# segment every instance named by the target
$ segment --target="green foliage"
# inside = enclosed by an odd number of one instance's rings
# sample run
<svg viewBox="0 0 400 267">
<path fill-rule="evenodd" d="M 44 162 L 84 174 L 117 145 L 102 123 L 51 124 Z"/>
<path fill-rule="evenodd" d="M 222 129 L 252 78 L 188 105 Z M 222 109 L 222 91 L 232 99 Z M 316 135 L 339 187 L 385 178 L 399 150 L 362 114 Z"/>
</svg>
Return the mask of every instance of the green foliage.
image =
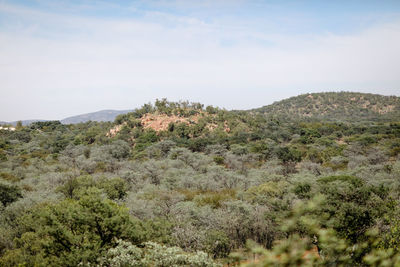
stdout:
<svg viewBox="0 0 400 267">
<path fill-rule="evenodd" d="M 0 184 L 0 202 L 5 206 L 6 206 L 13 202 L 22 197 L 21 190 L 18 186 L 14 185 L 9 185 L 1 183 Z"/>
<path fill-rule="evenodd" d="M 129 113 L 117 117 L 115 122 L 92 122 L 64 125 L 59 122 L 40 122 L 11 131 L 0 130 L 0 266 L 78 266 L 215 266 L 215 262 L 227 262 L 230 251 L 239 258 L 258 259 L 261 266 L 395 266 L 398 262 L 400 207 L 400 163 L 399 159 L 400 127 L 398 120 L 398 98 L 348 93 L 328 93 L 307 95 L 274 104 L 269 109 L 280 113 L 262 114 L 256 111 L 230 111 L 188 102 L 172 102 L 162 99 Z M 172 122 L 166 130 L 154 130 L 141 124 L 147 118 L 179 118 L 181 122 Z M 261 245 L 250 244 L 247 239 L 251 239 Z"/>
<path fill-rule="evenodd" d="M 168 247 L 152 242 L 145 243 L 143 248 L 140 248 L 128 242 L 118 240 L 118 246 L 108 250 L 106 256 L 102 258 L 100 266 L 108 266 L 112 267 L 121 266 L 149 266 L 156 267 L 179 266 L 208 267 L 216 267 L 220 265 L 213 262 L 204 252 L 186 253 L 181 249 L 177 247 Z"/>
<path fill-rule="evenodd" d="M 100 266 L 119 267 L 141 267 L 146 265 L 143 259 L 143 250 L 129 242 L 121 240 L 117 240 L 117 245 L 115 248 L 111 248 L 105 253 L 107 254 L 100 259 Z"/>
<path fill-rule="evenodd" d="M 27 143 L 32 140 L 29 132 L 27 131 L 16 131 L 12 133 L 10 137 L 11 140 L 17 140 L 22 142 Z"/>
<path fill-rule="evenodd" d="M 7 156 L 6 152 L 2 149 L 0 147 L 0 163 L 2 161 L 6 161 L 7 160 Z"/>
<path fill-rule="evenodd" d="M 319 130 L 311 129 L 302 129 L 300 132 L 300 137 L 301 135 L 300 141 L 304 144 L 309 144 L 314 142 L 315 140 L 316 139 L 321 137 L 321 134 L 317 131 Z"/>
<path fill-rule="evenodd" d="M 94 180 L 92 176 L 86 175 L 87 176 L 82 176 L 70 178 L 67 179 L 64 184 L 57 189 L 59 192 L 63 193 L 65 197 L 70 198 L 78 199 L 87 192 L 90 188 L 94 188 L 99 189 L 107 195 L 109 199 L 115 200 L 122 199 L 126 196 L 128 188 L 126 182 L 122 178 L 116 177 L 108 179 L 104 178 L 99 179 L 98 181 Z"/>
<path fill-rule="evenodd" d="M 340 175 L 336 176 L 331 176 L 325 177 L 318 179 L 318 182 L 325 184 L 331 183 L 332 182 L 336 182 L 336 181 L 348 183 L 356 187 L 362 186 L 364 184 L 362 180 L 359 178 L 354 176 L 344 175 Z"/>
<path fill-rule="evenodd" d="M 281 197 L 284 193 L 285 192 L 285 188 L 288 184 L 283 181 L 276 182 L 270 181 L 254 187 L 252 187 L 247 190 L 245 195 L 248 200 L 253 201 L 258 201 L 256 202 L 263 201 L 265 204 L 265 201 L 269 201 L 269 199 L 273 198 L 277 198 Z"/>
<path fill-rule="evenodd" d="M 128 157 L 130 153 L 130 149 L 129 144 L 121 140 L 117 140 L 117 141 L 112 142 L 109 147 L 109 152 L 111 156 L 117 159 L 123 159 Z"/>
<path fill-rule="evenodd" d="M 209 231 L 207 231 L 206 236 L 206 252 L 207 252 L 215 258 L 224 258 L 228 256 L 231 250 L 231 246 L 230 241 L 228 237 L 224 232 L 213 230 Z"/>
<path fill-rule="evenodd" d="M 205 192 L 197 195 L 193 200 L 196 203 L 201 206 L 205 205 L 209 205 L 213 208 L 220 208 L 223 202 L 234 198 L 235 192 L 234 190 L 222 190 L 224 191 L 210 192 Z"/>
<path fill-rule="evenodd" d="M 357 141 L 363 146 L 367 146 L 372 144 L 377 143 L 378 140 L 377 139 L 375 136 L 369 134 L 365 134 L 357 138 Z"/>
<path fill-rule="evenodd" d="M 384 208 L 380 204 L 384 200 L 373 194 L 372 193 L 371 189 L 366 186 L 363 181 L 359 178 L 352 176 L 340 175 L 342 176 L 331 176 L 322 178 L 318 180 L 322 185 L 321 191 L 325 196 L 326 194 L 329 205 L 327 205 L 327 212 L 333 217 L 332 225 L 337 232 L 351 242 L 356 243 L 365 238 L 366 231 L 373 225 L 375 216 Z"/>
<path fill-rule="evenodd" d="M 126 183 L 122 178 L 116 177 L 115 178 L 107 179 L 103 179 L 99 182 L 98 187 L 99 188 L 103 189 L 104 191 L 110 199 L 115 200 L 122 199 L 127 195 L 128 187 Z"/>
<path fill-rule="evenodd" d="M 310 183 L 306 182 L 301 182 L 296 184 L 293 190 L 296 195 L 300 198 L 302 199 L 306 199 L 310 197 L 311 187 Z"/>
<path fill-rule="evenodd" d="M 305 94 L 289 98 L 261 108 L 253 110 L 268 115 L 278 114 L 289 120 L 294 120 L 298 119 L 305 120 L 356 121 L 365 120 L 392 120 L 399 116 L 400 99 L 395 96 L 384 96 L 373 94 L 356 93 L 346 92 L 329 92 L 325 93 L 319 93 Z"/>
<path fill-rule="evenodd" d="M 370 231 L 368 234 L 368 239 L 363 242 L 356 245 L 348 244 L 345 240 L 340 238 L 334 230 L 330 228 L 325 228 L 320 225 L 318 219 L 314 213 L 323 202 L 322 198 L 316 198 L 306 203 L 298 203 L 293 209 L 288 217 L 283 221 L 282 228 L 285 231 L 291 232 L 300 226 L 308 233 L 302 236 L 296 233 L 291 234 L 287 239 L 277 241 L 273 249 L 267 250 L 259 246 L 253 242 L 248 242 L 248 247 L 254 254 L 258 255 L 259 261 L 254 263 L 244 264 L 241 266 L 343 266 L 398 266 L 400 263 L 400 254 L 398 254 L 392 249 L 382 249 L 378 246 L 380 238 L 376 235 L 376 231 Z"/>
<path fill-rule="evenodd" d="M 96 262 L 98 256 L 115 244 L 115 238 L 121 238 L 129 240 L 134 244 L 138 244 L 144 240 L 145 234 L 140 222 L 130 217 L 126 209 L 109 200 L 102 199 L 95 190 L 89 190 L 87 194 L 78 201 L 74 200 L 66 200 L 59 203 L 41 206 L 34 209 L 31 213 L 19 218 L 21 236 L 16 241 L 16 248 L 5 253 L 3 260 L 4 265 L 19 263 L 29 265 L 42 264 L 48 264 L 62 266 L 76 266 L 80 263 Z"/>
<path fill-rule="evenodd" d="M 391 249 L 396 253 L 400 253 L 400 220 L 399 215 L 395 214 L 388 218 L 389 224 L 388 230 L 384 233 L 381 242 L 380 246 L 383 248 L 387 249 Z"/>
<path fill-rule="evenodd" d="M 286 147 L 279 147 L 276 152 L 277 155 L 279 159 L 283 161 L 284 163 L 293 162 L 297 162 L 301 161 L 301 152 L 294 148 L 284 146 Z"/>
<path fill-rule="evenodd" d="M 224 159 L 225 161 L 224 157 L 220 156 L 216 155 L 218 156 L 214 156 L 213 160 L 216 164 L 221 165 L 225 164 L 224 163 Z"/>
<path fill-rule="evenodd" d="M 30 124 L 30 129 L 37 129 L 45 131 L 52 131 L 58 129 L 63 129 L 65 126 L 60 123 L 62 122 L 58 121 L 44 121 L 42 122 L 40 121 L 36 122 L 34 122 Z"/>
<path fill-rule="evenodd" d="M 148 147 L 152 144 L 160 140 L 159 139 L 159 138 L 154 130 L 145 130 L 135 141 L 135 150 L 139 151 L 143 151 L 144 149 Z"/>
<path fill-rule="evenodd" d="M 85 193 L 89 188 L 94 187 L 95 187 L 95 182 L 93 178 L 91 176 L 87 175 L 88 176 L 70 177 L 65 181 L 63 185 L 57 188 L 57 191 L 62 193 L 65 197 L 70 198 L 79 199 L 81 195 Z"/>
</svg>

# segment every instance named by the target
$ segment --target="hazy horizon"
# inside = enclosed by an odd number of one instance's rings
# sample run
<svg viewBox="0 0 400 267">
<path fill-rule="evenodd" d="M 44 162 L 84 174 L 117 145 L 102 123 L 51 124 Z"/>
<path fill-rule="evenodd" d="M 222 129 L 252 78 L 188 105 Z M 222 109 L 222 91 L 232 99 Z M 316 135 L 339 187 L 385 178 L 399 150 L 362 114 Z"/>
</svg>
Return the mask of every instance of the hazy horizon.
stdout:
<svg viewBox="0 0 400 267">
<path fill-rule="evenodd" d="M 0 0 L 0 85 L 2 96 L 0 103 L 0 121 L 39 119 L 59 120 L 68 117 L 106 109 L 121 110 L 133 109 L 156 99 L 167 98 L 171 101 L 187 100 L 228 109 L 247 109 L 261 107 L 283 99 L 305 93 L 335 91 L 349 91 L 400 96 L 400 1 L 339 1 L 331 2 L 309 1 L 157 1 L 51 1 L 47 0 L 29 1 L 16 1 Z"/>
</svg>

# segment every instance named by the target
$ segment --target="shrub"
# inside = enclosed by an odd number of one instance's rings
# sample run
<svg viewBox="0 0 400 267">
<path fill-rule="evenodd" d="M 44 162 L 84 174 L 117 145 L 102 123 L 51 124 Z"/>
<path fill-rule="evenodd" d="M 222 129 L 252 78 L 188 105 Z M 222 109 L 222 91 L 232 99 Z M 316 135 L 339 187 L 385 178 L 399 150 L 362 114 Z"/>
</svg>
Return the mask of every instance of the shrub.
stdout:
<svg viewBox="0 0 400 267">
<path fill-rule="evenodd" d="M 81 263 L 96 263 L 98 257 L 105 251 L 116 244 L 116 239 L 124 238 L 135 244 L 143 242 L 146 235 L 140 221 L 131 218 L 126 209 L 109 200 L 102 199 L 97 190 L 89 190 L 86 195 L 79 200 L 67 200 L 54 204 L 49 204 L 36 207 L 29 213 L 19 218 L 20 231 L 21 235 L 16 240 L 14 249 L 6 251 L 2 260 L 6 267 L 14 264 L 29 265 L 45 264 L 56 266 L 76 266 Z"/>
<path fill-rule="evenodd" d="M 9 185 L 1 183 L 0 184 L 0 202 L 5 206 L 6 206 L 13 202 L 22 197 L 21 190 L 18 186 L 14 185 Z"/>
<path fill-rule="evenodd" d="M 118 245 L 114 248 L 109 249 L 104 257 L 100 258 L 100 266 L 120 267 L 125 266 L 149 266 L 156 267 L 179 266 L 208 267 L 215 267 L 220 266 L 212 261 L 205 252 L 187 253 L 183 251 L 183 250 L 177 247 L 168 247 L 152 242 L 146 242 L 143 248 L 140 248 L 128 242 L 121 240 L 117 240 Z"/>
<path fill-rule="evenodd" d="M 215 230 L 211 230 L 206 232 L 205 247 L 205 251 L 212 255 L 213 255 L 214 258 L 224 258 L 228 256 L 231 250 L 231 247 L 230 240 L 225 233 L 220 231 Z"/>
</svg>

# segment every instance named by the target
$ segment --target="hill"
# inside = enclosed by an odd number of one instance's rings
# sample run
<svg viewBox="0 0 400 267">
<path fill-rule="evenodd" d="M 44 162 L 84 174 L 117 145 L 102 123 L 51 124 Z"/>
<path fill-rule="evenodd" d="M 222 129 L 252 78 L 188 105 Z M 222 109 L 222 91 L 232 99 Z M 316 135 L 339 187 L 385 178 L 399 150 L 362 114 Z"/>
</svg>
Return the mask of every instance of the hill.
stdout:
<svg viewBox="0 0 400 267">
<path fill-rule="evenodd" d="M 327 92 L 323 93 L 316 93 L 304 94 L 275 102 L 273 104 L 250 110 L 243 112 L 260 113 L 270 117 L 277 117 L 292 120 L 313 120 L 342 121 L 385 121 L 398 120 L 400 117 L 400 97 L 394 96 L 386 96 L 375 94 L 348 92 Z M 107 121 L 114 121 L 118 115 L 127 114 L 133 110 L 103 110 L 69 117 L 59 120 L 64 124 L 72 124 L 90 121 L 106 122 Z M 47 121 L 45 120 L 22 120 L 24 126 L 37 121 Z M 1 125 L 10 124 L 15 126 L 17 121 L 11 122 L 0 122 Z M 166 104 L 159 101 L 160 105 Z M 235 111 L 239 113 L 244 111 Z M 169 107 L 173 109 L 176 107 Z"/>
<path fill-rule="evenodd" d="M 132 110 L 103 110 L 95 112 L 89 113 L 88 113 L 70 117 L 60 120 L 64 124 L 71 124 L 84 122 L 91 121 L 114 121 L 114 120 L 118 115 L 127 113 L 131 111 Z"/>
<path fill-rule="evenodd" d="M 230 111 L 198 103 L 174 102 L 161 99 L 116 117 L 114 122 L 99 122 L 63 124 L 59 121 L 34 122 L 29 126 L 0 130 L 0 266 L 77 266 L 81 265 L 100 266 L 200 266 L 215 267 L 243 259 L 243 263 L 256 259 L 254 266 L 282 266 L 280 259 L 285 259 L 288 266 L 378 266 L 365 261 L 387 262 L 386 266 L 399 266 L 400 189 L 400 121 L 366 121 L 362 122 L 306 121 L 309 117 L 302 120 L 287 120 L 282 117 L 269 117 L 253 111 Z M 350 103 L 343 103 L 345 93 L 303 95 L 292 99 L 292 110 L 305 108 L 310 101 L 316 110 L 341 104 L 352 111 L 362 104 L 383 116 L 395 112 L 397 98 L 387 100 L 381 96 L 375 96 L 378 100 L 372 104 L 372 96 L 351 96 Z"/>
<path fill-rule="evenodd" d="M 293 97 L 253 110 L 252 111 L 263 113 L 267 115 L 283 117 L 294 119 L 321 119 L 335 121 L 373 120 L 389 120 L 399 118 L 400 114 L 400 98 L 396 96 L 385 96 L 376 94 L 372 94 L 348 92 L 328 92 L 324 93 L 317 93 L 305 94 Z"/>
</svg>

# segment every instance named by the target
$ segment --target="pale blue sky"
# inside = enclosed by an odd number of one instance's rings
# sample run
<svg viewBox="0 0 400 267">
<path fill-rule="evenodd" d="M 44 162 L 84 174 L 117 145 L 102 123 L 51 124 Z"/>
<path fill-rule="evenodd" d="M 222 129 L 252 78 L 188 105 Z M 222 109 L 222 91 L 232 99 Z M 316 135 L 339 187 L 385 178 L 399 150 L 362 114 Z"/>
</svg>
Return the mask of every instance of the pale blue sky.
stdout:
<svg viewBox="0 0 400 267">
<path fill-rule="evenodd" d="M 332 91 L 353 91 L 400 95 L 400 1 L 255 1 L 235 0 L 115 1 L 58 1 L 52 0 L 12 1 L 0 0 L 0 120 L 39 119 L 61 119 L 68 116 L 105 109 L 133 109 L 157 98 L 196 101 L 230 109 L 245 109 L 259 107 L 287 97 L 309 92 Z"/>
</svg>

